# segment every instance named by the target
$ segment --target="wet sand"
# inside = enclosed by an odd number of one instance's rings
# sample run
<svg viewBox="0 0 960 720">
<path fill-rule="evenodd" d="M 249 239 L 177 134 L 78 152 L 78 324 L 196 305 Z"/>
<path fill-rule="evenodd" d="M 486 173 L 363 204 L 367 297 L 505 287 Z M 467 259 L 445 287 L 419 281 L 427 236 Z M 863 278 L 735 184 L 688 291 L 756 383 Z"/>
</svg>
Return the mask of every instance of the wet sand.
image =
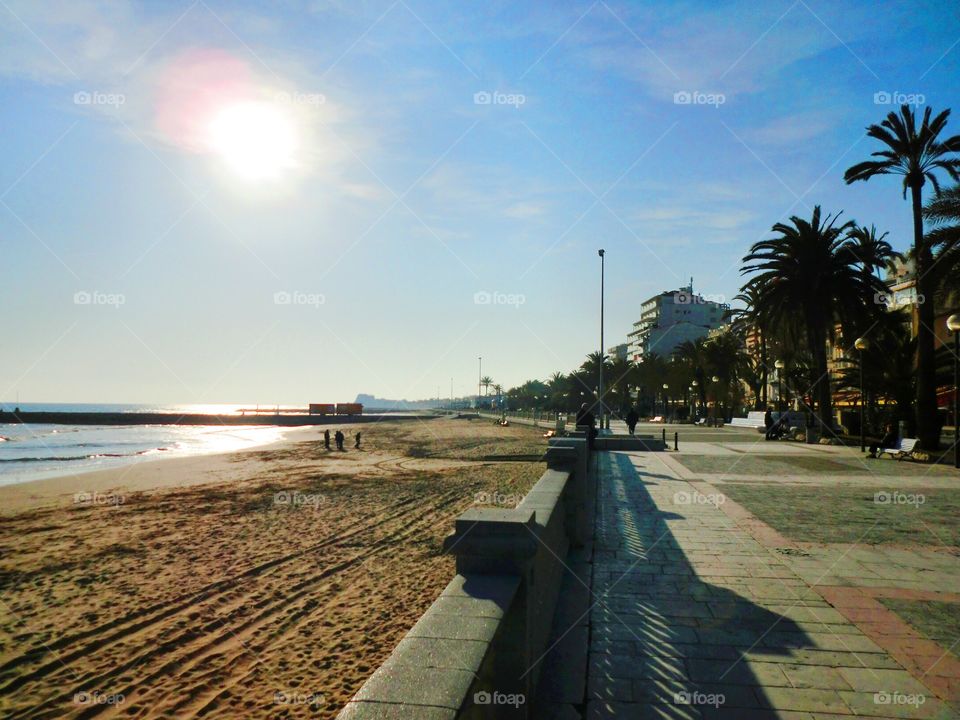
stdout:
<svg viewBox="0 0 960 720">
<path fill-rule="evenodd" d="M 0 709 L 6 717 L 40 718 L 67 717 L 333 717 L 452 578 L 453 561 L 439 551 L 456 515 L 474 503 L 478 493 L 519 497 L 536 481 L 545 466 L 539 462 L 498 462 L 496 456 L 537 455 L 546 446 L 538 431 L 523 427 L 500 428 L 485 420 L 436 419 L 419 422 L 385 422 L 363 426 L 363 450 L 326 451 L 316 430 L 303 431 L 276 445 L 224 455 L 172 459 L 0 488 Z"/>
</svg>

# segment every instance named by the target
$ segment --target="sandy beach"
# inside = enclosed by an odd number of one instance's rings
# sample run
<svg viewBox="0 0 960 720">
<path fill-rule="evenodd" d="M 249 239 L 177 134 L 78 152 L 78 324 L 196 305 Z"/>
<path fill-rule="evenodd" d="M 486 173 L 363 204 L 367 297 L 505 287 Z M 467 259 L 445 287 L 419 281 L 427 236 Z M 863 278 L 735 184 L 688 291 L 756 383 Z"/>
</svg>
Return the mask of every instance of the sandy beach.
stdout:
<svg viewBox="0 0 960 720">
<path fill-rule="evenodd" d="M 421 422 L 386 422 L 363 426 L 363 449 L 344 452 L 326 451 L 317 429 L 296 430 L 281 443 L 234 453 L 165 460 L 0 488 L 3 525 L 0 534 L 0 704 L 6 717 L 334 717 L 453 576 L 452 558 L 440 554 L 441 539 L 451 531 L 453 518 L 483 494 L 518 498 L 541 476 L 543 463 L 500 459 L 540 455 L 546 444 L 534 428 L 497 426 L 485 420 L 432 419 Z"/>
</svg>

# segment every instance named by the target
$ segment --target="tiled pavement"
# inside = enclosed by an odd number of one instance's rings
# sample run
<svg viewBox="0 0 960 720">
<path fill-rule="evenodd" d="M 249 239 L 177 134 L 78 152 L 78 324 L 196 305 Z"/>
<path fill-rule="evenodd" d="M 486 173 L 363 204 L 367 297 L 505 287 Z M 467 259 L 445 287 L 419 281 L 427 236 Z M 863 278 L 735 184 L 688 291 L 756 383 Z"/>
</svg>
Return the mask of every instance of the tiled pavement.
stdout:
<svg viewBox="0 0 960 720">
<path fill-rule="evenodd" d="M 682 479 L 659 453 L 598 453 L 599 491 L 588 614 L 563 643 L 579 635 L 589 639 L 585 702 L 555 707 L 553 717 L 620 718 L 774 718 L 803 719 L 863 716 L 878 718 L 955 718 L 960 713 L 944 703 L 811 587 L 819 578 L 798 575 L 778 554 L 758 542 L 687 481 Z"/>
</svg>

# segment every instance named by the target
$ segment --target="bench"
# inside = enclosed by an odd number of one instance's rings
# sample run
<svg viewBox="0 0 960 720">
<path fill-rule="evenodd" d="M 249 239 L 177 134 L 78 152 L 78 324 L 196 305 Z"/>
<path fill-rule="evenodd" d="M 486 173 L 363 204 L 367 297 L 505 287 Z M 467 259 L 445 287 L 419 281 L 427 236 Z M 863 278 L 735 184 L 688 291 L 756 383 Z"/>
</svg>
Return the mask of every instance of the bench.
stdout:
<svg viewBox="0 0 960 720">
<path fill-rule="evenodd" d="M 741 427 L 755 429 L 759 431 L 765 431 L 765 411 L 750 411 L 746 418 L 735 417 L 731 419 L 730 425 L 736 427 Z"/>
<path fill-rule="evenodd" d="M 917 443 L 919 439 L 913 438 L 903 438 L 898 443 L 896 447 L 890 448 L 882 448 L 878 449 L 878 456 L 885 454 L 889 454 L 896 459 L 900 460 L 906 457 L 912 457 Z"/>
</svg>

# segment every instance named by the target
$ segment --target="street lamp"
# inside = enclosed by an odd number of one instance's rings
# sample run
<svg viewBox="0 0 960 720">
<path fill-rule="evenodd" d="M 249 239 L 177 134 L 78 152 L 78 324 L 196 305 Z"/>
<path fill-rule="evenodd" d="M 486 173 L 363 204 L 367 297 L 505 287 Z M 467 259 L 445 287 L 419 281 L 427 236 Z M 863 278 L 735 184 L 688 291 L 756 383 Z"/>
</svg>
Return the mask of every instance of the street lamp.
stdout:
<svg viewBox="0 0 960 720">
<path fill-rule="evenodd" d="M 953 406 L 954 422 L 954 442 L 955 468 L 960 468 L 960 448 L 958 448 L 958 442 L 960 442 L 960 422 L 958 422 L 958 385 L 960 385 L 960 357 L 960 343 L 958 343 L 958 336 L 960 336 L 960 314 L 952 314 L 947 321 L 947 328 L 954 334 L 954 402 Z"/>
<path fill-rule="evenodd" d="M 783 360 L 778 360 L 774 363 L 777 370 L 778 384 L 778 410 L 782 410 L 783 395 L 782 384 L 782 373 L 785 367 L 785 364 Z"/>
<path fill-rule="evenodd" d="M 714 400 L 713 405 L 713 411 L 714 423 L 716 423 L 717 407 L 717 392 L 716 385 L 720 379 L 718 376 L 715 375 L 711 377 L 711 384 L 712 382 Z"/>
<path fill-rule="evenodd" d="M 854 344 L 855 349 L 859 352 L 859 374 L 860 396 L 860 436 L 861 452 L 865 451 L 864 400 L 863 360 L 863 352 L 869 348 L 869 340 L 865 337 L 861 337 L 856 340 Z"/>
<path fill-rule="evenodd" d="M 478 395 L 477 406 L 479 410 L 481 401 L 480 401 L 482 382 L 482 355 L 478 359 Z"/>
<path fill-rule="evenodd" d="M 668 417 L 667 391 L 669 390 L 669 386 L 666 382 L 662 385 L 663 391 L 663 397 L 664 417 L 664 421 L 666 424 Z"/>
<path fill-rule="evenodd" d="M 604 428 L 604 403 L 603 399 L 604 353 L 604 261 L 605 253 L 604 249 L 599 249 L 598 254 L 601 260 L 601 281 L 600 314 L 600 353 L 599 376 L 599 388 L 598 397 L 600 404 L 600 428 Z"/>
<path fill-rule="evenodd" d="M 693 400 L 692 404 L 694 417 L 692 418 L 694 421 L 697 420 L 696 413 L 697 415 L 697 389 L 699 385 L 698 381 L 696 379 L 692 379 L 691 385 L 693 396 Z"/>
</svg>

